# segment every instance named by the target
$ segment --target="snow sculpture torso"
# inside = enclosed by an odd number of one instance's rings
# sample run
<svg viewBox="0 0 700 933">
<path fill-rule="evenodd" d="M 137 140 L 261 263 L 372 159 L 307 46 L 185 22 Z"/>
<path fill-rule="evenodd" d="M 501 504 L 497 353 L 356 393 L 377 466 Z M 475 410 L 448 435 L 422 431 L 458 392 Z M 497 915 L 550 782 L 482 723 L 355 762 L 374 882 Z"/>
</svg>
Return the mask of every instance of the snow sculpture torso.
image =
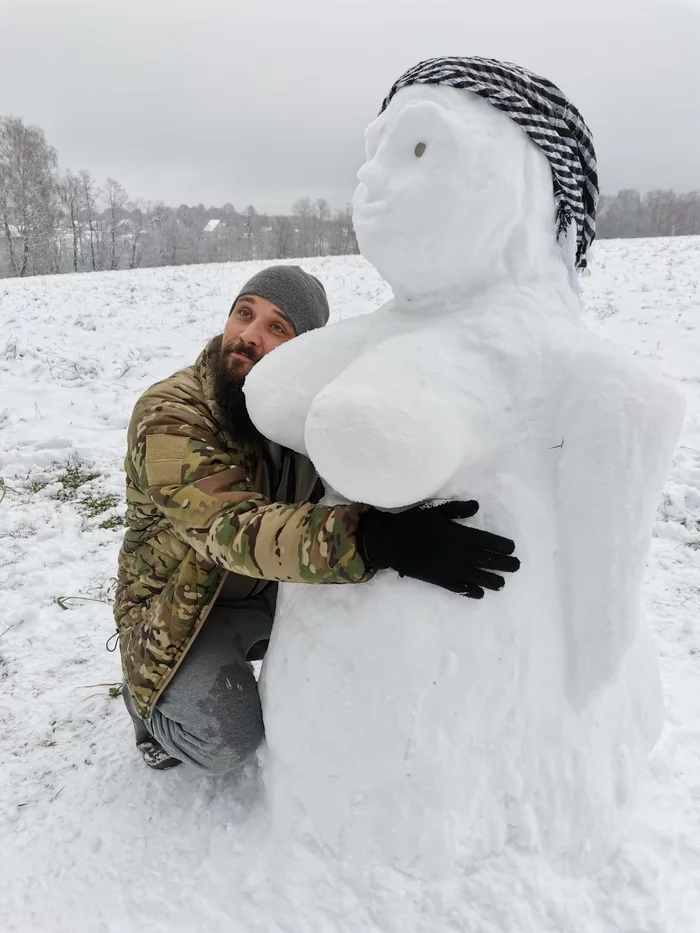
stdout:
<svg viewBox="0 0 700 933">
<path fill-rule="evenodd" d="M 392 285 L 396 298 L 376 312 L 299 337 L 264 359 L 246 381 L 250 414 L 267 437 L 310 456 L 336 497 L 393 509 L 431 498 L 477 498 L 481 526 L 515 539 L 522 566 L 501 591 L 476 602 L 386 571 L 362 586 L 283 586 L 262 685 L 268 748 L 266 782 L 280 832 L 307 834 L 349 863 L 386 862 L 425 876 L 501 850 L 510 842 L 580 866 L 597 863 L 609 847 L 639 770 L 661 729 L 663 710 L 655 653 L 640 612 L 640 587 L 653 517 L 682 417 L 682 402 L 664 382 L 590 333 L 578 319 L 578 300 L 553 233 L 552 177 L 543 154 L 507 117 L 467 91 L 422 86 L 403 89 L 367 131 L 367 157 L 355 198 L 354 219 L 362 251 Z"/>
</svg>

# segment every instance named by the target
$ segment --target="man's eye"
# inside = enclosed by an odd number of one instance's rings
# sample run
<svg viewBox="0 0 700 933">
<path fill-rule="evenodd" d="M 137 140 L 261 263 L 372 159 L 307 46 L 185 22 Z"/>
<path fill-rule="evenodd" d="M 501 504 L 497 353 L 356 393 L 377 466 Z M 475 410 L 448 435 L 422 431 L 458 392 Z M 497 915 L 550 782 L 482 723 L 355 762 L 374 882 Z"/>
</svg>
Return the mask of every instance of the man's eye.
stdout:
<svg viewBox="0 0 700 933">
<path fill-rule="evenodd" d="M 419 158 L 423 155 L 426 150 L 427 146 L 424 142 L 419 142 L 415 147 L 414 151 L 415 155 Z"/>
<path fill-rule="evenodd" d="M 239 314 L 239 316 L 243 317 L 244 316 L 250 316 L 250 312 L 246 309 L 240 309 Z"/>
</svg>

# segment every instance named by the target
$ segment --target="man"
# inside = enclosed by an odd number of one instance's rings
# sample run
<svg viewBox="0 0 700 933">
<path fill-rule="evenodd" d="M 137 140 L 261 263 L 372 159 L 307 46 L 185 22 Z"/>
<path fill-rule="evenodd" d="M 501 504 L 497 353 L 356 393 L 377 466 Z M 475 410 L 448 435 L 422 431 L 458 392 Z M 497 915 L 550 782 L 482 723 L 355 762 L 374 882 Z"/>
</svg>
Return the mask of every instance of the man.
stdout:
<svg viewBox="0 0 700 933">
<path fill-rule="evenodd" d="M 362 583 L 378 569 L 386 568 L 475 597 L 483 596 L 483 588 L 499 589 L 505 580 L 492 571 L 515 571 L 519 565 L 510 540 L 455 524 L 451 519 L 473 516 L 478 504 L 452 502 L 391 515 L 358 503 L 333 507 L 316 505 L 324 489 L 308 459 L 265 441 L 248 418 L 242 387 L 247 374 L 261 358 L 284 342 L 326 323 L 330 312 L 321 281 L 295 266 L 272 266 L 247 281 L 233 304 L 223 333 L 209 342 L 195 364 L 150 387 L 136 404 L 129 428 L 126 462 L 127 529 L 120 554 L 115 614 L 125 678 L 124 698 L 135 725 L 137 744 L 147 765 L 161 770 L 188 760 L 214 773 L 235 770 L 253 755 L 264 735 L 259 696 L 250 661 L 263 658 L 273 623 L 277 581 L 316 583 Z"/>
</svg>

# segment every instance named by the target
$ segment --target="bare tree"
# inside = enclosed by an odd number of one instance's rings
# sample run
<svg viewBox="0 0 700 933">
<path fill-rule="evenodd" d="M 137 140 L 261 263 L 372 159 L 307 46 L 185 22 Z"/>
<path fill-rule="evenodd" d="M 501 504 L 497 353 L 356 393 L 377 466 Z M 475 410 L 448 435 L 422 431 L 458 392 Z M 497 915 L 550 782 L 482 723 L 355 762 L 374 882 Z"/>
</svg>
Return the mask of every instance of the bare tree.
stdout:
<svg viewBox="0 0 700 933">
<path fill-rule="evenodd" d="M 146 222 L 144 210 L 140 203 L 131 202 L 128 206 L 129 211 L 127 237 L 129 245 L 128 252 L 128 261 L 129 269 L 138 268 L 141 264 L 145 250 L 145 226 Z"/>
<path fill-rule="evenodd" d="M 328 202 L 322 198 L 318 198 L 314 205 L 313 222 L 313 255 L 323 255 L 327 254 L 326 230 L 331 214 Z"/>
<path fill-rule="evenodd" d="M 56 191 L 54 173 L 57 162 L 56 152 L 46 141 L 43 131 L 33 126 L 26 126 L 21 119 L 14 117 L 0 118 L 0 219 L 5 237 L 12 274 L 22 277 L 29 272 L 50 271 L 56 219 Z"/>
<path fill-rule="evenodd" d="M 673 228 L 672 235 L 693 235 L 700 234 L 700 191 L 683 194 L 677 196 L 675 220 Z"/>
<path fill-rule="evenodd" d="M 90 240 L 90 261 L 93 273 L 97 271 L 98 265 L 101 269 L 99 229 L 97 222 L 97 204 L 100 192 L 87 169 L 81 168 L 78 174 L 80 179 L 81 211 L 87 224 Z"/>
<path fill-rule="evenodd" d="M 312 203 L 309 197 L 304 197 L 297 200 L 292 207 L 292 213 L 296 222 L 297 244 L 297 251 L 300 256 L 311 256 L 313 239 L 313 208 Z"/>
<path fill-rule="evenodd" d="M 272 246 L 273 258 L 287 258 L 292 255 L 292 226 L 288 217 L 282 216 L 277 216 L 272 219 Z"/>
<path fill-rule="evenodd" d="M 344 209 L 336 211 L 333 221 L 333 235 L 331 243 L 331 253 L 337 255 L 345 255 L 359 252 L 352 222 L 352 207 L 348 204 Z"/>
<path fill-rule="evenodd" d="M 257 258 L 257 241 L 257 212 L 253 205 L 248 205 L 244 211 L 244 231 L 245 259 L 251 260 Z"/>
<path fill-rule="evenodd" d="M 120 183 L 108 176 L 105 189 L 105 196 L 107 204 L 107 224 L 109 244 L 109 270 L 114 270 L 118 268 L 124 246 L 125 207 L 128 199 L 127 193 Z"/>
<path fill-rule="evenodd" d="M 188 264 L 196 261 L 199 232 L 191 226 L 187 226 L 178 219 L 175 211 L 160 202 L 154 207 L 150 222 L 151 229 L 154 240 L 155 265 L 173 265 Z"/>
<path fill-rule="evenodd" d="M 59 181 L 58 188 L 59 196 L 65 210 L 65 216 L 70 227 L 72 246 L 72 264 L 74 272 L 78 272 L 78 264 L 82 249 L 81 187 L 81 179 L 68 170 Z"/>
<path fill-rule="evenodd" d="M 100 253 L 99 230 L 97 222 L 97 211 L 99 191 L 89 172 L 82 168 L 79 173 L 81 196 L 81 213 L 87 224 L 89 235 L 90 261 L 93 271 L 97 271 L 99 265 L 101 269 L 101 258 Z"/>
</svg>

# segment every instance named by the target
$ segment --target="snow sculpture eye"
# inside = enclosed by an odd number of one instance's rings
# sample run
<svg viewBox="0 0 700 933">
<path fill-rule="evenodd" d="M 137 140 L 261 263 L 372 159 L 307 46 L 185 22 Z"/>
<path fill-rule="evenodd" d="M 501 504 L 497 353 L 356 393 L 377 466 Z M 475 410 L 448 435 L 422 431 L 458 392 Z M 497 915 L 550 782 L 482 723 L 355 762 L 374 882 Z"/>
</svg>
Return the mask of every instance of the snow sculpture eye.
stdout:
<svg viewBox="0 0 700 933">
<path fill-rule="evenodd" d="M 423 142 L 419 142 L 415 147 L 414 151 L 415 155 L 419 158 L 423 155 L 426 149 L 426 144 Z"/>
</svg>

